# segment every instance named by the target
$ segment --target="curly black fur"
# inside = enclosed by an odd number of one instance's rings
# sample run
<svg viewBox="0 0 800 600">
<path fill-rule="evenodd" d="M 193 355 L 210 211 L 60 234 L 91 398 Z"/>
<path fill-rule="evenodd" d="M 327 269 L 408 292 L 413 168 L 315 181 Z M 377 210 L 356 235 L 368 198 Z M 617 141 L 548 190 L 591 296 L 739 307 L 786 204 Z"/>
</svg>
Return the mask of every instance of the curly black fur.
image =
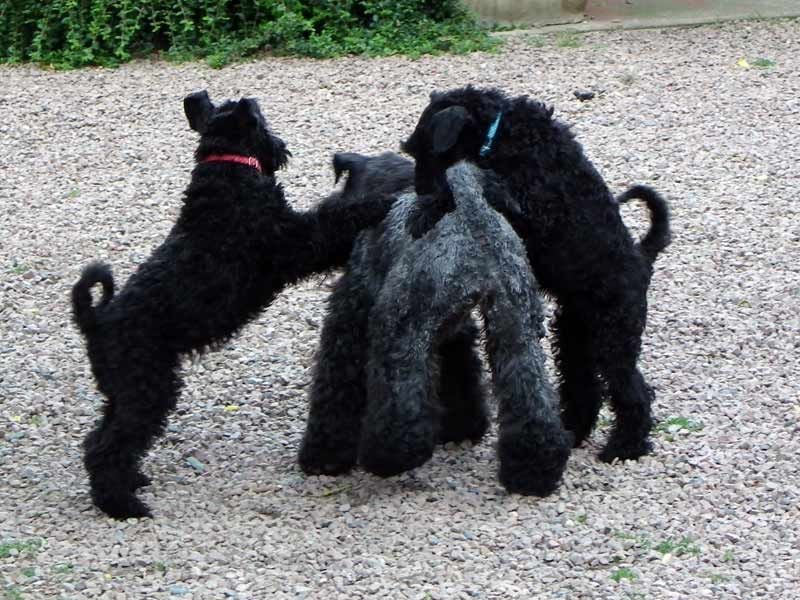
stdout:
<svg viewBox="0 0 800 600">
<path fill-rule="evenodd" d="M 344 263 L 359 229 L 378 222 L 390 207 L 393 197 L 374 198 L 368 203 L 343 206 L 338 192 L 313 211 L 301 213 L 290 208 L 274 175 L 290 156 L 283 141 L 271 133 L 255 100 L 245 99 L 214 106 L 204 91 L 186 97 L 183 105 L 191 127 L 201 135 L 194 168 L 178 220 L 168 236 L 116 295 L 110 268 L 100 263 L 89 264 L 72 290 L 73 318 L 86 339 L 88 354 L 99 389 L 106 397 L 102 419 L 84 441 L 85 461 L 95 505 L 114 518 L 149 516 L 150 510 L 135 496 L 135 490 L 150 481 L 140 472 L 140 461 L 156 436 L 162 433 L 169 412 L 174 408 L 182 384 L 178 368 L 180 355 L 201 352 L 223 344 L 268 306 L 282 288 L 308 275 Z M 223 153 L 257 157 L 265 172 L 234 162 L 203 162 L 207 157 Z M 96 282 L 103 285 L 103 299 L 93 308 L 90 289 Z"/>
<path fill-rule="evenodd" d="M 505 194 L 493 195 L 487 190 L 487 201 L 504 213 L 524 242 L 537 281 L 557 300 L 558 309 L 554 324 L 556 361 L 561 377 L 560 392 L 563 420 L 579 445 L 593 429 L 604 397 L 609 397 L 617 422 L 601 455 L 601 460 L 635 459 L 652 449 L 648 438 L 652 423 L 651 407 L 653 394 L 637 367 L 647 310 L 647 291 L 656 257 L 670 242 L 669 215 L 666 202 L 652 188 L 636 186 L 615 199 L 566 124 L 552 118 L 553 110 L 524 96 L 512 98 L 495 89 L 480 89 L 469 86 L 444 93 L 434 92 L 415 129 L 402 148 L 416 159 L 415 186 L 418 194 L 434 193 L 441 170 L 463 159 L 496 173 L 507 189 Z M 635 243 L 620 216 L 618 204 L 632 198 L 644 199 L 651 213 L 652 227 L 640 243 Z M 487 152 L 481 154 L 490 127 L 500 114 L 499 126 Z M 446 201 L 439 205 L 439 215 L 451 209 Z M 519 203 L 509 207 L 508 197 Z"/>
<path fill-rule="evenodd" d="M 400 198 L 383 222 L 359 236 L 346 270 L 331 296 L 314 373 L 309 418 L 298 461 L 306 473 L 344 473 L 358 462 L 369 472 L 386 477 L 420 465 L 430 458 L 436 441 L 480 440 L 488 425 L 480 362 L 476 349 L 478 331 L 469 314 L 476 305 L 484 315 L 494 394 L 498 402 L 500 479 L 509 491 L 542 496 L 555 490 L 570 452 L 571 436 L 562 429 L 538 340 L 543 333 L 541 305 L 522 243 L 503 217 L 484 202 L 485 174 L 464 163 L 450 168 L 444 185 L 454 209 L 421 239 L 415 240 L 410 233 L 415 214 L 429 210 L 411 193 Z M 379 177 L 381 160 L 360 158 L 359 164 Z M 403 173 L 407 167 L 396 157 L 393 162 Z"/>
<path fill-rule="evenodd" d="M 343 191 L 343 201 L 349 203 L 362 201 L 368 197 L 391 195 L 396 194 L 403 190 L 409 190 L 413 188 L 414 180 L 414 163 L 390 151 L 373 157 L 368 157 L 355 153 L 336 153 L 333 158 L 333 165 L 336 183 L 344 172 L 348 174 Z"/>
</svg>

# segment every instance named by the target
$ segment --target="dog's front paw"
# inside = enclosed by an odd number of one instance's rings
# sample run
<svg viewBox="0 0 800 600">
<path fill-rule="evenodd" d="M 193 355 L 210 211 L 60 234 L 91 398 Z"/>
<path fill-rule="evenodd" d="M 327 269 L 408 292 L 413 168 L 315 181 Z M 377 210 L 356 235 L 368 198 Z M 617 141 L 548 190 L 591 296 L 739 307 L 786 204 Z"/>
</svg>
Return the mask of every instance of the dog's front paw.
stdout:
<svg viewBox="0 0 800 600">
<path fill-rule="evenodd" d="M 356 465 L 357 448 L 351 446 L 334 448 L 317 445 L 305 439 L 298 454 L 298 463 L 303 472 L 308 475 L 327 475 L 332 476 L 347 473 Z"/>
<path fill-rule="evenodd" d="M 561 412 L 561 420 L 564 428 L 572 433 L 574 440 L 573 447 L 577 448 L 589 437 L 595 425 L 596 419 L 596 415 L 587 414 L 585 411 L 575 408 L 567 408 Z"/>
<path fill-rule="evenodd" d="M 430 459 L 434 450 L 435 440 L 432 429 L 426 425 L 414 431 L 406 429 L 401 436 L 393 435 L 369 435 L 365 437 L 359 450 L 359 462 L 365 471 L 381 477 L 387 477 L 394 476 L 422 465 Z"/>
</svg>

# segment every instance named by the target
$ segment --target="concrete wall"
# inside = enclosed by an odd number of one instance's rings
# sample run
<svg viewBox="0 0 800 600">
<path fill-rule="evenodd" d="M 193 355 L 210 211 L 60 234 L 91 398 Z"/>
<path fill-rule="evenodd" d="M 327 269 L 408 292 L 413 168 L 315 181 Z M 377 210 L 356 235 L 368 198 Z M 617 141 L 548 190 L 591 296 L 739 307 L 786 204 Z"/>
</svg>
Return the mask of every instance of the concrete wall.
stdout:
<svg viewBox="0 0 800 600">
<path fill-rule="evenodd" d="M 482 21 L 503 24 L 518 24 L 535 23 L 539 24 L 572 22 L 581 20 L 587 0 L 464 0 L 465 4 L 471 9 L 478 14 Z"/>
</svg>

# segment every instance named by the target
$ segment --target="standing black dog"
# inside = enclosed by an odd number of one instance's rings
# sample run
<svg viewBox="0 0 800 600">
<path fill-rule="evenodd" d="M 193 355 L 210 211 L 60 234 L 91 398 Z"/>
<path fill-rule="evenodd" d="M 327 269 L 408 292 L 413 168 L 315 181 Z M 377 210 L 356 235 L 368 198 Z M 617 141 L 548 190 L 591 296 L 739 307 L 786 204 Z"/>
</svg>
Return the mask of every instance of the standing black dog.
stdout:
<svg viewBox="0 0 800 600">
<path fill-rule="evenodd" d="M 220 346 L 271 302 L 282 288 L 312 273 L 345 263 L 358 230 L 380 221 L 391 206 L 392 196 L 342 208 L 337 194 L 311 212 L 299 213 L 290 208 L 274 175 L 287 162 L 289 154 L 283 141 L 271 133 L 255 99 L 232 100 L 215 107 L 205 91 L 186 96 L 183 106 L 191 128 L 201 135 L 194 172 L 177 222 L 166 239 L 115 296 L 110 268 L 96 262 L 85 269 L 72 291 L 74 320 L 84 335 L 97 386 L 107 399 L 102 419 L 84 441 L 85 465 L 89 474 L 92 498 L 99 508 L 114 518 L 150 516 L 149 508 L 137 498 L 134 491 L 150 482 L 140 471 L 140 459 L 165 426 L 167 415 L 175 406 L 181 383 L 179 360 L 181 356 Z M 101 301 L 93 308 L 90 288 L 99 282 L 104 287 Z"/>
<path fill-rule="evenodd" d="M 647 311 L 647 292 L 656 257 L 670 242 L 669 216 L 666 202 L 652 189 L 636 185 L 615 200 L 602 178 L 584 154 L 567 125 L 552 118 L 552 110 L 523 96 L 510 99 L 499 90 L 468 87 L 433 94 L 413 133 L 402 148 L 416 159 L 415 186 L 418 194 L 431 194 L 438 186 L 436 177 L 452 164 L 465 159 L 494 172 L 504 183 L 508 194 L 517 204 L 512 210 L 503 195 L 486 199 L 505 214 L 526 245 L 531 266 L 540 285 L 557 300 L 558 309 L 554 325 L 556 361 L 561 376 L 560 393 L 564 426 L 573 432 L 578 446 L 594 427 L 604 396 L 609 397 L 617 422 L 599 458 L 605 461 L 637 458 L 650 451 L 649 433 L 652 426 L 651 404 L 654 396 L 637 367 Z M 651 213 L 652 227 L 639 243 L 635 243 L 619 214 L 619 203 L 633 198 L 644 199 Z M 452 200 L 440 206 L 442 213 L 452 209 Z"/>
<path fill-rule="evenodd" d="M 547 495 L 557 487 L 570 452 L 571 438 L 562 428 L 539 341 L 544 332 L 541 302 L 523 244 L 506 220 L 485 202 L 484 191 L 491 183 L 484 172 L 464 161 L 440 176 L 457 208 L 439 220 L 424 237 L 415 240 L 411 233 L 420 213 L 430 210 L 412 194 L 403 194 L 381 224 L 359 235 L 345 272 L 330 297 L 314 373 L 309 418 L 298 461 L 305 472 L 331 474 L 347 471 L 358 462 L 369 472 L 388 477 L 421 465 L 431 457 L 436 441 L 479 440 L 488 426 L 484 394 L 480 382 L 481 364 L 474 355 L 477 331 L 470 312 L 478 307 L 485 320 L 486 347 L 495 398 L 498 404 L 500 480 L 509 491 L 525 494 Z M 393 165 L 402 173 L 404 159 L 385 154 L 377 157 L 351 156 L 353 187 Z"/>
</svg>

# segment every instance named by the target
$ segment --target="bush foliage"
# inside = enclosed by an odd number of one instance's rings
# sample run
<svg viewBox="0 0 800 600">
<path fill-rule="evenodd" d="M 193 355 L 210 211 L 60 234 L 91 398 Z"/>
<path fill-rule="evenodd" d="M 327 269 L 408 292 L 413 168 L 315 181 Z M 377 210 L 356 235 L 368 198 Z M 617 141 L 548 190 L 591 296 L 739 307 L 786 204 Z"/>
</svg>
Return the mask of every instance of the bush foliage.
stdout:
<svg viewBox="0 0 800 600">
<path fill-rule="evenodd" d="M 265 49 L 277 54 L 296 54 L 315 57 L 329 57 L 346 54 L 385 55 L 399 53 L 413 56 L 441 52 L 463 52 L 492 47 L 492 41 L 457 0 L 41 0 L 1 0 L 0 5 L 0 62 L 34 61 L 64 68 L 92 65 L 112 65 L 156 52 L 163 52 L 175 59 L 206 57 L 212 65 L 219 66 L 239 57 Z"/>
</svg>

